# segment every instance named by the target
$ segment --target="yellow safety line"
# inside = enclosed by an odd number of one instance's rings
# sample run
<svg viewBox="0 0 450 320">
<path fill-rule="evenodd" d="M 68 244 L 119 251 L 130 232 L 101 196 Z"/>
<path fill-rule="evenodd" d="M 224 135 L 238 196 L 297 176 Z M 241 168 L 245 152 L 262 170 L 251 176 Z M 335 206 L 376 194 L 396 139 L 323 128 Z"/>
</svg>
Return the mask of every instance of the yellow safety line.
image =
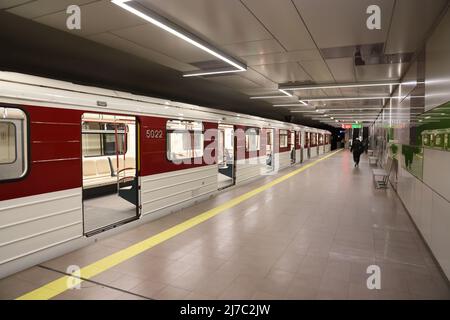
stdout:
<svg viewBox="0 0 450 320">
<path fill-rule="evenodd" d="M 231 208 L 252 197 L 284 181 L 326 159 L 332 156 L 343 149 L 341 149 L 332 153 L 289 173 L 253 190 L 226 202 L 216 207 L 187 220 L 160 233 L 128 247 L 95 262 L 81 269 L 79 275 L 82 279 L 72 276 L 64 276 L 17 298 L 16 300 L 46 300 L 52 298 L 81 283 L 85 279 L 89 279 L 141 253 L 203 222 L 213 217 L 226 210 Z"/>
</svg>

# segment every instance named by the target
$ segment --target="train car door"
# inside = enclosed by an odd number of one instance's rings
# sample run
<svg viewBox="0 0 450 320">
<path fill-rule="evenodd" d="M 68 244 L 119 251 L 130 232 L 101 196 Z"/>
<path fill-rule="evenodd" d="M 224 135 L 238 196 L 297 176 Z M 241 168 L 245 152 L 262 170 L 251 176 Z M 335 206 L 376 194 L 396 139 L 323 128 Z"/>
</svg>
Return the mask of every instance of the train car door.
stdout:
<svg viewBox="0 0 450 320">
<path fill-rule="evenodd" d="M 311 146 L 311 136 L 310 132 L 306 132 L 305 135 L 306 139 L 305 143 L 306 141 L 307 153 L 307 158 L 309 159 L 311 158 L 311 154 L 310 150 Z"/>
<path fill-rule="evenodd" d="M 235 150 L 234 127 L 230 125 L 219 124 L 218 129 L 218 155 L 217 159 L 218 163 L 218 190 L 223 189 L 231 186 L 235 184 Z"/>
<path fill-rule="evenodd" d="M 84 233 L 88 236 L 137 219 L 139 215 L 138 154 L 138 136 L 139 125 L 136 117 L 116 115 L 89 113 L 83 113 L 81 121 L 82 135 L 82 169 L 83 203 L 83 217 Z"/>
<path fill-rule="evenodd" d="M 290 131 L 290 157 L 291 165 L 294 164 L 295 164 L 296 158 L 295 141 L 295 131 Z"/>
<path fill-rule="evenodd" d="M 274 170 L 274 129 L 266 129 L 266 172 L 270 172 Z"/>
</svg>

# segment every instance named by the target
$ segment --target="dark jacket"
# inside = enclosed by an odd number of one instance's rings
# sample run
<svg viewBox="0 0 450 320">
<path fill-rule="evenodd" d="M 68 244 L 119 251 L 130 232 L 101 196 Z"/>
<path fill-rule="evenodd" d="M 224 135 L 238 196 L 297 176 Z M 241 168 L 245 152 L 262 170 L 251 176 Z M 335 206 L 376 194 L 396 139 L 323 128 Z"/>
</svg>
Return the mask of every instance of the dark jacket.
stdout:
<svg viewBox="0 0 450 320">
<path fill-rule="evenodd" d="M 352 144 L 351 149 L 350 151 L 353 152 L 354 155 L 359 155 L 363 153 L 364 149 L 363 145 L 362 144 L 359 140 L 355 140 Z"/>
</svg>

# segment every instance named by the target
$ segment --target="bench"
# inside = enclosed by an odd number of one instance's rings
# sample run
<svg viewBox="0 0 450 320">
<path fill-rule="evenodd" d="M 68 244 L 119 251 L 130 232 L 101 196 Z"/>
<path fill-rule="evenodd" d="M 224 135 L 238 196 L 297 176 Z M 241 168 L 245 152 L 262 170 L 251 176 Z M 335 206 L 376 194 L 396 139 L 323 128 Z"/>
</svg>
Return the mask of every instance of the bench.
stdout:
<svg viewBox="0 0 450 320">
<path fill-rule="evenodd" d="M 376 185 L 376 188 L 387 188 L 391 171 L 393 164 L 393 160 L 389 157 L 388 160 L 384 169 L 380 168 L 372 169 L 373 177 L 374 181 Z M 377 177 L 381 177 L 381 181 L 376 179 Z"/>
<path fill-rule="evenodd" d="M 114 157 L 103 157 L 99 158 L 83 158 L 83 188 L 86 189 L 99 187 L 113 185 L 118 182 L 118 174 L 120 173 L 126 176 L 135 176 L 135 159 L 126 157 L 125 164 L 123 158 L 119 158 L 119 173 L 117 170 L 117 159 Z"/>
<path fill-rule="evenodd" d="M 379 158 L 377 153 L 373 153 L 375 152 L 372 150 L 368 150 L 373 152 L 370 152 L 368 157 L 369 163 L 369 165 L 375 165 L 379 162 L 378 161 Z"/>
<path fill-rule="evenodd" d="M 117 177 L 112 176 L 110 163 L 108 158 L 86 159 L 86 157 L 83 161 L 83 186 L 85 189 L 108 185 L 116 183 Z"/>
</svg>

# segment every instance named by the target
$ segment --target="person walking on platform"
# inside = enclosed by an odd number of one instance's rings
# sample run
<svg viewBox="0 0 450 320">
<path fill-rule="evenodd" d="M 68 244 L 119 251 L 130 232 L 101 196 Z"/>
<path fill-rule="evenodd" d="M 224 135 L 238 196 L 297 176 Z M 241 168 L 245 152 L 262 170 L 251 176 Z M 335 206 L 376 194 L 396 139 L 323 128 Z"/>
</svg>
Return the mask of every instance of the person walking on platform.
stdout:
<svg viewBox="0 0 450 320">
<path fill-rule="evenodd" d="M 359 167 L 359 165 L 360 157 L 364 150 L 364 148 L 362 144 L 359 139 L 355 139 L 353 142 L 350 150 L 353 154 L 353 158 L 355 163 L 354 167 Z"/>
</svg>

